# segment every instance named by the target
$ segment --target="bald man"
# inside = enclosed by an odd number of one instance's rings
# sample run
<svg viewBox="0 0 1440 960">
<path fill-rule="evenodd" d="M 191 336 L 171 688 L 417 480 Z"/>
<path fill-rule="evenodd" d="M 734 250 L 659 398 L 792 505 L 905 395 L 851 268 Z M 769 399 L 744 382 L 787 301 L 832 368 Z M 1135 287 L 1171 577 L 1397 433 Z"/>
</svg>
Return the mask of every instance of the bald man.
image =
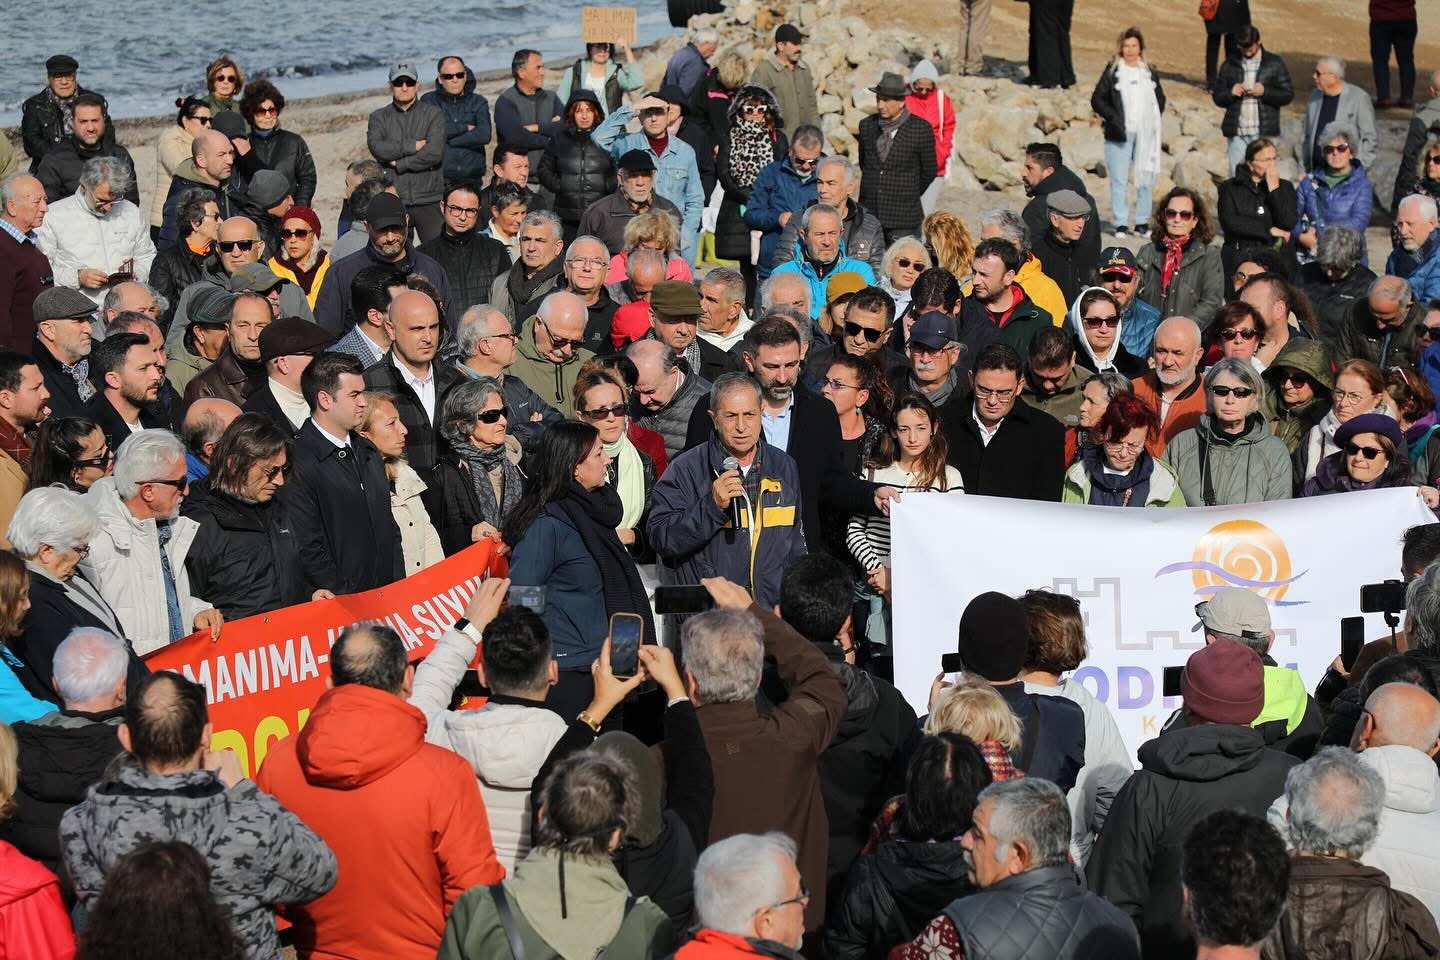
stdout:
<svg viewBox="0 0 1440 960">
<path fill-rule="evenodd" d="M 49 260 L 37 244 L 36 229 L 42 225 L 48 208 L 44 187 L 36 177 L 18 174 L 0 184 L 0 348 L 28 353 L 36 328 L 32 313 L 34 301 L 41 291 L 54 285 L 54 275 Z"/>
<path fill-rule="evenodd" d="M 1335 362 L 1339 364 L 1351 359 L 1365 359 L 1384 369 L 1397 363 L 1406 363 L 1416 341 L 1416 329 L 1423 320 L 1427 305 L 1414 297 L 1409 282 L 1399 277 L 1386 275 L 1373 280 L 1366 299 L 1357 299 L 1351 307 L 1335 348 Z"/>
<path fill-rule="evenodd" d="M 236 156 L 233 144 L 224 134 L 212 129 L 204 129 L 191 143 L 191 159 L 181 162 L 171 179 L 163 208 L 163 220 L 156 243 L 157 250 L 162 251 L 178 245 L 181 241 L 177 218 L 180 197 L 188 190 L 198 188 L 214 193 L 221 218 L 228 218 L 241 209 L 239 201 L 244 192 L 244 185 L 236 182 L 239 178 L 234 172 Z"/>
<path fill-rule="evenodd" d="M 181 434 L 186 448 L 187 480 L 193 483 L 208 476 L 214 450 L 225 430 L 242 412 L 241 408 L 231 401 L 217 397 L 206 397 L 193 402 L 185 413 Z"/>
<path fill-rule="evenodd" d="M 1149 405 L 1159 416 L 1162 428 L 1155 440 L 1146 444 L 1153 457 L 1159 457 L 1172 438 L 1199 424 L 1200 417 L 1206 412 L 1206 396 L 1199 368 L 1202 357 L 1201 332 L 1195 321 L 1187 317 L 1177 316 L 1163 320 L 1156 329 L 1150 355 L 1151 371 L 1131 382 L 1135 395 Z"/>
<path fill-rule="evenodd" d="M 685 449 L 689 424 L 696 407 L 702 403 L 707 403 L 712 384 L 697 373 L 688 372 L 674 352 L 665 342 L 655 339 L 633 341 L 626 349 L 626 354 L 636 366 L 637 378 L 632 394 L 632 414 L 642 426 L 660 433 L 665 443 L 667 457 L 672 459 Z"/>
<path fill-rule="evenodd" d="M 438 456 L 441 401 L 451 388 L 462 381 L 463 376 L 453 365 L 435 362 L 442 334 L 439 311 L 430 296 L 416 291 L 406 290 L 394 295 L 387 310 L 385 329 L 391 340 L 390 348 L 380 361 L 365 370 L 364 378 L 368 389 L 386 390 L 394 395 L 396 409 L 406 429 L 406 460 L 423 478 L 427 478 L 434 467 Z"/>
<path fill-rule="evenodd" d="M 546 402 L 568 416 L 574 416 L 572 390 L 580 368 L 596 355 L 583 345 L 588 316 L 586 303 L 574 293 L 559 291 L 545 297 L 535 315 L 523 323 L 517 343 L 517 355 L 510 368 L 510 374 L 519 378 Z"/>
</svg>

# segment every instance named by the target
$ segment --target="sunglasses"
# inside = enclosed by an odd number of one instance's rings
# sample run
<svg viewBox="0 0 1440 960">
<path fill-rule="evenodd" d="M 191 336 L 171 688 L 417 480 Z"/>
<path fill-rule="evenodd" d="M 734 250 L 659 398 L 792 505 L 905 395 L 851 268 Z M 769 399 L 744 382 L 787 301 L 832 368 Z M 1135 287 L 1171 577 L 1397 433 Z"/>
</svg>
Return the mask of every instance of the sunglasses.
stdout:
<svg viewBox="0 0 1440 960">
<path fill-rule="evenodd" d="M 508 418 L 508 410 L 504 405 L 499 408 L 481 412 L 476 415 L 476 420 L 480 423 L 492 425 L 498 422 L 503 418 Z"/>
<path fill-rule="evenodd" d="M 1187 222 L 1193 220 L 1195 216 L 1194 210 L 1170 209 L 1167 208 L 1164 212 L 1166 220 L 1178 220 L 1183 222 Z"/>
<path fill-rule="evenodd" d="M 254 239 L 246 239 L 242 240 L 217 241 L 217 245 L 223 254 L 232 252 L 237 248 L 244 252 L 249 252 L 258 241 Z"/>
<path fill-rule="evenodd" d="M 1221 338 L 1227 342 L 1233 342 L 1237 340 L 1241 340 L 1248 341 L 1253 339 L 1259 334 L 1254 328 L 1228 328 L 1220 331 Z"/>
<path fill-rule="evenodd" d="M 1440 338 L 1440 326 L 1435 326 L 1422 324 L 1417 330 L 1417 336 L 1421 338 L 1430 339 Z"/>
<path fill-rule="evenodd" d="M 295 228 L 293 229 L 282 229 L 280 234 L 283 239 L 289 239 L 304 238 L 310 236 L 312 232 L 309 228 Z"/>
<path fill-rule="evenodd" d="M 1083 320 L 1084 325 L 1090 329 L 1096 329 L 1102 327 L 1107 327 L 1114 328 L 1119 326 L 1119 316 L 1111 315 L 1103 317 L 1085 317 Z"/>
<path fill-rule="evenodd" d="M 1322 148 L 1323 155 L 1331 155 L 1348 153 L 1350 149 L 1349 145 L 1343 144 L 1338 145 L 1327 145 Z"/>
<path fill-rule="evenodd" d="M 1382 449 L 1368 446 L 1361 446 L 1353 442 L 1348 442 L 1345 447 L 1345 452 L 1348 457 L 1353 457 L 1360 454 L 1367 461 L 1373 461 L 1384 452 Z"/>
<path fill-rule="evenodd" d="M 807 159 L 795 157 L 792 160 L 792 165 L 798 169 L 810 169 L 817 165 L 820 158 Z"/>
<path fill-rule="evenodd" d="M 218 75 L 214 78 L 216 83 L 238 83 L 238 76 L 233 74 L 228 75 Z"/>
<path fill-rule="evenodd" d="M 1128 283 L 1134 277 L 1133 273 L 1114 271 L 1109 272 L 1103 272 L 1098 275 L 1102 282 L 1111 282 L 1116 281 Z"/>
<path fill-rule="evenodd" d="M 279 109 L 272 105 L 273 106 L 264 106 L 256 107 L 253 112 L 256 116 L 271 115 L 279 115 Z"/>
<path fill-rule="evenodd" d="M 73 466 L 77 469 L 84 469 L 88 468 L 103 469 L 114 461 L 114 454 L 107 449 L 98 456 L 93 458 L 74 461 Z"/>
<path fill-rule="evenodd" d="M 846 321 L 844 327 L 846 336 L 853 337 L 858 337 L 863 335 L 866 341 L 870 343 L 875 343 L 879 341 L 886 331 L 863 327 L 857 323 Z"/>
<path fill-rule="evenodd" d="M 1306 386 L 1310 380 L 1303 374 L 1297 371 L 1290 371 L 1277 374 L 1278 378 L 1282 385 Z"/>
<path fill-rule="evenodd" d="M 1247 387 L 1234 387 L 1219 385 L 1209 388 L 1213 394 L 1220 397 L 1228 397 L 1232 395 L 1240 399 L 1246 399 L 1254 395 L 1255 391 Z"/>
<path fill-rule="evenodd" d="M 212 117 L 207 115 L 204 116 L 198 115 L 189 118 L 200 123 L 201 125 L 210 126 L 212 121 Z"/>
<path fill-rule="evenodd" d="M 1232 279 L 1236 286 L 1242 286 L 1247 283 L 1254 277 L 1262 275 L 1263 271 L 1259 271 L 1252 273 L 1248 273 L 1237 270 L 1234 274 Z"/>
<path fill-rule="evenodd" d="M 925 265 L 923 261 L 916 260 L 912 260 L 902 257 L 900 257 L 895 260 L 896 265 L 903 269 L 909 269 L 913 268 L 919 270 L 925 269 Z"/>
<path fill-rule="evenodd" d="M 1426 164 L 1433 165 L 1440 164 L 1440 155 L 1433 155 L 1426 158 Z"/>
<path fill-rule="evenodd" d="M 626 407 L 623 403 L 606 407 L 602 407 L 581 411 L 581 415 L 587 420 L 600 421 L 612 418 L 620 419 L 626 415 Z"/>
<path fill-rule="evenodd" d="M 184 477 L 177 479 L 155 479 L 142 481 L 142 484 L 150 484 L 170 486 L 182 492 L 188 489 L 189 485 L 188 477 Z"/>
<path fill-rule="evenodd" d="M 412 78 L 405 77 L 401 77 L 391 81 L 392 87 L 397 87 L 406 88 L 416 86 L 417 81 Z"/>
<path fill-rule="evenodd" d="M 272 483 L 279 477 L 284 476 L 288 476 L 291 470 L 291 466 L 289 462 L 271 467 L 265 473 L 265 479 L 267 483 Z"/>
<path fill-rule="evenodd" d="M 438 75 L 441 80 L 458 80 L 466 78 L 466 73 L 462 71 L 463 72 L 451 73 L 442 73 Z"/>
</svg>

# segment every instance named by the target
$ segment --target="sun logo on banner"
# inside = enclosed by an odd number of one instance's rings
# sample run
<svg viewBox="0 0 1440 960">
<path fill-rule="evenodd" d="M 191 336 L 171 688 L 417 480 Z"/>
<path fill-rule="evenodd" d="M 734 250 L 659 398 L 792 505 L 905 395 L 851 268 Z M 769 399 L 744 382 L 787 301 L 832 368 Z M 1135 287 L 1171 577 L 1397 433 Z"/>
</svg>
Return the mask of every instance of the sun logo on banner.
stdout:
<svg viewBox="0 0 1440 960">
<path fill-rule="evenodd" d="M 1287 601 L 1283 599 L 1291 586 L 1309 571 L 1292 574 L 1291 560 L 1283 538 L 1258 521 L 1241 519 L 1224 522 L 1208 530 L 1197 543 L 1192 560 L 1168 564 L 1156 572 L 1156 578 L 1173 573 L 1190 572 L 1196 595 L 1207 598 L 1223 587 L 1243 587 L 1251 590 L 1275 606 L 1300 605 L 1309 601 Z"/>
</svg>

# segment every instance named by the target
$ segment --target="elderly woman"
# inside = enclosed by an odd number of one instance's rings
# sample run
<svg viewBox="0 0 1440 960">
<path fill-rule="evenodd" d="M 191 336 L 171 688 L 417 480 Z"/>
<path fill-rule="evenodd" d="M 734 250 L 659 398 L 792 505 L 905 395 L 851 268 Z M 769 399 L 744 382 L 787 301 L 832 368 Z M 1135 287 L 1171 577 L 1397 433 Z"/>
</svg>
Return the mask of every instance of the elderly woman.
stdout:
<svg viewBox="0 0 1440 960">
<path fill-rule="evenodd" d="M 103 432 L 93 421 L 82 417 L 53 417 L 44 421 L 37 429 L 28 476 L 27 491 L 58 484 L 81 493 L 86 492 L 96 480 L 109 474 L 113 467 L 114 457 Z"/>
<path fill-rule="evenodd" d="M 482 377 L 456 385 L 443 399 L 439 428 L 450 448 L 438 461 L 432 475 L 432 510 L 445 554 L 449 556 L 484 538 L 498 538 L 504 522 L 519 502 L 526 485 L 526 475 L 518 468 L 522 453 L 519 441 L 507 433 L 508 416 L 502 384 L 492 377 Z"/>
<path fill-rule="evenodd" d="M 1285 835 L 1290 852 L 1290 874 L 1286 907 L 1260 946 L 1264 958 L 1334 956 L 1334 944 L 1344 944 L 1344 957 L 1432 957 L 1440 953 L 1440 936 L 1434 916 L 1416 896 L 1396 890 L 1386 872 L 1369 864 L 1386 810 L 1387 782 L 1375 763 L 1345 747 L 1328 747 L 1287 774 L 1284 794 L 1270 807 L 1269 818 Z"/>
<path fill-rule="evenodd" d="M 394 395 L 384 391 L 370 391 L 366 393 L 367 404 L 358 432 L 375 446 L 384 461 L 390 483 L 392 513 L 400 533 L 405 573 L 409 576 L 439 562 L 446 554 L 422 499 L 428 487 L 405 459 L 405 440 L 408 432 L 396 408 Z"/>
<path fill-rule="evenodd" d="M 164 206 L 172 178 L 182 163 L 191 159 L 191 144 L 198 134 L 209 127 L 212 116 L 211 107 L 204 101 L 194 97 L 181 97 L 176 99 L 177 114 L 175 126 L 167 127 L 156 142 L 156 178 L 150 210 L 151 240 L 156 242 L 164 217 Z"/>
<path fill-rule="evenodd" d="M 94 509 L 81 494 L 54 486 L 28 492 L 21 500 L 6 534 L 12 549 L 29 571 L 28 609 L 19 620 L 20 633 L 9 645 L 24 667 L 18 673 L 34 695 L 53 699 L 53 658 L 56 649 L 74 627 L 97 627 L 119 636 L 124 636 L 118 616 L 96 587 L 77 569 L 80 561 L 90 553 L 89 543 L 99 529 L 99 519 Z M 132 690 L 149 671 L 132 650 L 128 684 Z"/>
<path fill-rule="evenodd" d="M 910 304 L 912 288 L 920 274 L 932 266 L 931 257 L 922 240 L 911 235 L 895 240 L 886 250 L 882 259 L 878 286 L 895 300 L 895 316 L 900 317 L 906 313 Z"/>
<path fill-rule="evenodd" d="M 830 960 L 858 960 L 885 955 L 889 949 L 911 940 L 955 899 L 976 892 L 967 870 L 967 858 L 959 838 L 970 828 L 979 792 L 991 783 L 990 771 L 975 744 L 961 735 L 946 731 L 921 739 L 908 763 L 904 794 L 892 801 L 902 813 L 890 817 L 894 833 L 876 842 L 874 850 L 855 859 L 844 876 L 844 891 L 825 930 L 825 943 Z"/>
<path fill-rule="evenodd" d="M 628 256 L 634 249 L 645 247 L 659 252 L 666 257 L 666 280 L 693 280 L 693 273 L 680 252 L 680 222 L 667 211 L 655 209 L 637 215 L 626 225 L 623 235 L 625 247 L 611 258 L 606 284 L 621 283 L 627 279 Z"/>
<path fill-rule="evenodd" d="M 615 533 L 634 556 L 647 552 L 641 540 L 651 491 L 663 465 L 659 465 L 633 442 L 630 431 L 634 429 L 657 435 L 629 422 L 629 392 L 617 374 L 601 368 L 581 370 L 573 389 L 574 406 L 578 419 L 592 425 L 598 432 L 605 453 L 611 461 L 606 484 L 619 494 L 623 510 Z"/>
<path fill-rule="evenodd" d="M 1414 173 L 1415 183 L 1408 193 L 1419 193 L 1440 200 L 1440 136 L 1432 132 L 1417 155 Z"/>
<path fill-rule="evenodd" d="M 307 206 L 297 205 L 291 207 L 282 217 L 280 233 L 281 249 L 269 261 L 270 268 L 277 277 L 295 283 L 304 292 L 308 304 L 313 310 L 321 287 L 331 265 L 327 251 L 320 247 L 321 224 L 318 214 Z"/>
<path fill-rule="evenodd" d="M 936 211 L 927 216 L 922 225 L 922 236 L 929 251 L 933 253 L 935 265 L 946 270 L 962 283 L 967 282 L 972 270 L 975 242 L 962 220 L 947 211 Z"/>
<path fill-rule="evenodd" d="M 1320 134 L 1324 165 L 1300 183 L 1297 193 L 1298 219 L 1291 232 L 1302 262 L 1313 260 L 1316 254 L 1319 234 L 1329 226 L 1339 224 L 1355 230 L 1363 238 L 1371 217 L 1373 201 L 1373 186 L 1354 150 L 1359 139 L 1352 129 L 1340 123 L 1331 123 Z M 1369 261 L 1362 252 L 1362 263 Z"/>
<path fill-rule="evenodd" d="M 210 273 L 218 275 L 222 270 L 215 247 L 221 218 L 215 194 L 207 188 L 196 187 L 186 190 L 181 194 L 177 208 L 176 222 L 181 239 L 176 245 L 158 253 L 152 263 L 148 282 L 169 304 L 159 320 L 168 327 L 184 290 Z"/>
<path fill-rule="evenodd" d="M 1297 451 L 1296 474 L 1297 489 L 1307 480 L 1314 476 L 1319 463 L 1325 458 L 1339 451 L 1339 447 L 1333 438 L 1339 427 L 1355 416 L 1372 412 L 1393 416 L 1393 412 L 1389 404 L 1384 375 L 1377 366 L 1367 360 L 1353 359 L 1341 364 L 1334 375 L 1333 406 L 1308 433 Z"/>
<path fill-rule="evenodd" d="M 1335 432 L 1335 440 L 1340 449 L 1320 462 L 1314 475 L 1305 482 L 1302 493 L 1305 497 L 1361 490 L 1379 489 L 1412 485 L 1411 470 L 1399 424 L 1392 418 L 1384 414 L 1370 413 L 1351 418 Z M 1417 493 L 1432 509 L 1440 505 L 1440 492 L 1431 486 L 1420 486 Z"/>
<path fill-rule="evenodd" d="M 1171 189 L 1156 207 L 1151 223 L 1150 239 L 1137 253 L 1141 279 L 1139 297 L 1159 310 L 1161 321 L 1171 316 L 1211 317 L 1225 299 L 1225 277 L 1220 250 L 1209 244 L 1216 233 L 1203 200 L 1195 191 L 1178 186 Z"/>
<path fill-rule="evenodd" d="M 260 169 L 274 170 L 285 176 L 290 184 L 290 194 L 295 204 L 307 208 L 314 197 L 317 179 L 316 168 L 306 141 L 299 135 L 281 128 L 280 118 L 286 104 L 284 96 L 269 80 L 263 78 L 253 82 L 246 88 L 240 103 L 240 112 L 250 126 L 249 151 L 243 160 L 243 165 L 249 175 Z"/>
<path fill-rule="evenodd" d="M 1268 385 L 1267 396 L 1270 400 L 1268 416 L 1272 432 L 1283 442 L 1293 457 L 1307 435 L 1331 408 L 1331 398 L 1335 382 L 1328 348 L 1319 341 L 1292 337 L 1279 352 L 1271 366 L 1264 371 L 1263 378 Z"/>
<path fill-rule="evenodd" d="M 1065 461 L 1067 466 L 1077 463 L 1082 452 L 1096 442 L 1095 433 L 1099 423 L 1110 403 L 1118 396 L 1124 394 L 1134 394 L 1131 380 L 1119 372 L 1114 370 L 1089 376 L 1082 384 L 1080 408 L 1076 425 L 1066 428 L 1065 447 Z"/>
<path fill-rule="evenodd" d="M 1284 443 L 1272 434 L 1260 412 L 1266 392 L 1259 374 L 1248 362 L 1224 357 L 1206 372 L 1204 380 L 1208 408 L 1197 426 L 1174 437 L 1162 456 L 1178 477 L 1187 504 L 1191 506 L 1231 505 L 1290 498 L 1292 491 L 1292 473 L 1290 457 Z"/>
<path fill-rule="evenodd" d="M 236 63 L 228 54 L 221 54 L 208 65 L 206 71 L 206 83 L 208 94 L 202 100 L 211 107 L 212 113 L 227 111 L 240 112 L 239 100 L 245 85 L 245 77 Z"/>
<path fill-rule="evenodd" d="M 1111 401 L 1093 431 L 1097 442 L 1082 449 L 1079 461 L 1066 470 L 1061 502 L 1120 507 L 1184 507 L 1186 503 L 1173 470 L 1166 464 L 1153 458 L 1146 448 L 1147 441 L 1153 441 L 1160 433 L 1159 419 L 1150 406 L 1131 394 L 1122 394 Z"/>
<path fill-rule="evenodd" d="M 1282 250 L 1293 266 L 1293 254 L 1290 247 L 1291 233 L 1297 222 L 1297 194 L 1293 183 L 1278 176 L 1278 149 L 1272 140 L 1260 138 L 1247 144 L 1244 162 L 1235 169 L 1233 178 L 1220 185 L 1217 203 L 1217 215 L 1224 238 L 1222 260 L 1226 276 L 1233 274 L 1242 257 L 1251 249 Z"/>
<path fill-rule="evenodd" d="M 1076 299 L 1067 318 L 1074 339 L 1076 360 L 1079 367 L 1096 373 L 1117 372 L 1128 378 L 1139 377 L 1147 371 L 1146 365 L 1125 350 L 1121 342 L 1122 316 L 1124 311 L 1115 296 L 1102 287 L 1086 287 Z"/>
<path fill-rule="evenodd" d="M 1371 283 L 1376 279 L 1376 274 L 1362 263 L 1365 253 L 1364 234 L 1342 225 L 1332 225 L 1320 231 L 1315 261 L 1303 265 L 1299 272 L 1299 281 L 1316 314 L 1320 337 L 1327 343 L 1336 343 L 1348 321 L 1348 317 L 1355 300 L 1366 297 Z"/>
<path fill-rule="evenodd" d="M 562 72 L 556 94 L 562 103 L 570 103 L 574 93 L 581 90 L 589 91 L 597 97 L 597 105 L 603 105 L 601 119 L 622 105 L 624 92 L 636 90 L 643 86 L 644 78 L 628 44 L 623 42 L 617 44 L 598 42 L 586 43 L 586 55 L 576 60 L 570 69 Z M 623 65 L 616 61 L 615 54 L 617 45 L 625 61 Z"/>
<path fill-rule="evenodd" d="M 1210 327 L 1223 357 L 1232 357 L 1251 364 L 1259 372 L 1265 371 L 1264 363 L 1256 356 L 1264 323 L 1259 314 L 1252 306 L 1241 301 L 1232 301 L 1224 305 L 1217 311 Z"/>
</svg>

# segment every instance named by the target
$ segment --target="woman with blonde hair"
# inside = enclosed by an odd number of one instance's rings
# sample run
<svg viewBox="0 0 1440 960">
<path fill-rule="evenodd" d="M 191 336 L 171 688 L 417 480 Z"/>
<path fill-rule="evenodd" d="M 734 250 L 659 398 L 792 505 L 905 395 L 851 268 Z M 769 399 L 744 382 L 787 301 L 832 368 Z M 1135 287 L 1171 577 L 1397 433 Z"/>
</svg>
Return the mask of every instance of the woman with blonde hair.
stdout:
<svg viewBox="0 0 1440 960">
<path fill-rule="evenodd" d="M 979 746 L 995 781 L 1014 779 L 1024 775 L 1012 762 L 1011 751 L 1020 749 L 1023 737 L 1020 721 L 1007 703 L 988 682 L 978 679 L 967 679 L 955 686 L 936 680 L 930 700 L 930 711 L 921 731 L 928 736 L 950 731 L 965 736 Z"/>
<path fill-rule="evenodd" d="M 382 456 L 390 482 L 392 515 L 400 532 L 405 572 L 407 576 L 439 562 L 445 555 L 437 532 L 421 499 L 429 488 L 404 458 L 407 430 L 396 408 L 394 395 L 384 391 L 375 390 L 366 392 L 367 405 L 358 432 L 373 444 Z"/>
<path fill-rule="evenodd" d="M 972 272 L 975 243 L 964 223 L 957 217 L 945 211 L 936 211 L 925 218 L 922 227 L 922 235 L 925 243 L 932 255 L 936 265 L 950 272 L 962 285 L 966 283 Z"/>
<path fill-rule="evenodd" d="M 668 211 L 653 209 L 637 215 L 626 225 L 623 235 L 624 249 L 612 256 L 605 284 L 620 282 L 627 278 L 628 260 L 630 253 L 639 248 L 653 249 L 665 255 L 667 266 L 665 279 L 691 281 L 694 275 L 680 252 L 681 238 L 679 221 Z"/>
<path fill-rule="evenodd" d="M 227 111 L 240 112 L 240 99 L 245 83 L 245 76 L 230 55 L 222 53 L 207 66 L 206 77 L 207 94 L 203 99 L 210 107 L 213 114 Z"/>
<path fill-rule="evenodd" d="M 695 90 L 691 103 L 691 113 L 696 116 L 709 135 L 712 143 L 719 144 L 728 136 L 729 124 L 729 108 L 734 97 L 749 77 L 750 63 L 746 57 L 733 49 L 727 49 L 713 57 L 713 67 Z"/>
<path fill-rule="evenodd" d="M 921 239 L 914 236 L 906 236 L 895 240 L 883 254 L 878 286 L 895 300 L 895 317 L 902 317 L 910 305 L 912 289 L 920 274 L 933 266 L 930 253 Z"/>
</svg>

